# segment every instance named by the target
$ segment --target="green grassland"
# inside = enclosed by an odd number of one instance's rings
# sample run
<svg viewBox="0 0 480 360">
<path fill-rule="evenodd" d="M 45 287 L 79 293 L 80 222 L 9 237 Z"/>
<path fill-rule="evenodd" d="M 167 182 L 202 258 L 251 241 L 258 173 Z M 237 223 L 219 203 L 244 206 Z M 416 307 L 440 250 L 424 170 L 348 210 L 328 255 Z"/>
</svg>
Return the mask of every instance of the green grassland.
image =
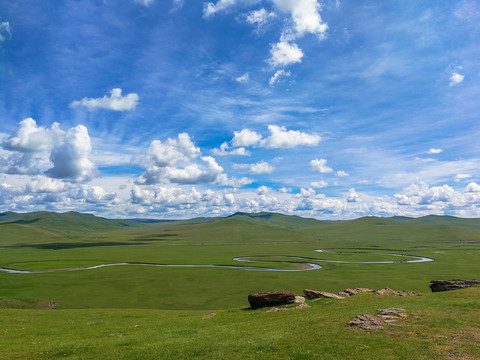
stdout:
<svg viewBox="0 0 480 360">
<path fill-rule="evenodd" d="M 8 212 L 0 215 L 0 267 L 28 271 L 69 270 L 27 274 L 0 273 L 0 359 L 85 359 L 100 358 L 151 359 L 255 359 L 349 359 L 382 357 L 392 359 L 429 359 L 448 358 L 460 354 L 467 358 L 480 358 L 480 351 L 475 345 L 480 339 L 480 289 L 431 294 L 428 286 L 431 279 L 480 278 L 480 219 L 430 216 L 416 219 L 399 217 L 387 218 L 367 217 L 349 221 L 323 221 L 269 213 L 247 214 L 241 213 L 225 218 L 200 218 L 181 221 L 111 220 L 73 212 L 62 214 L 43 212 L 20 214 Z M 305 288 L 336 292 L 352 287 L 389 288 L 425 293 L 422 297 L 376 297 L 372 294 L 364 294 L 339 301 L 325 300 L 310 302 L 311 308 L 280 313 L 267 313 L 263 310 L 247 311 L 247 295 L 256 292 L 283 290 L 301 294 Z M 411 315 L 398 326 L 391 326 L 374 333 L 348 328 L 344 325 L 356 315 L 387 307 L 404 307 Z M 256 271 L 241 269 L 201 267 L 154 267 L 142 265 L 124 265 L 85 270 L 79 268 L 124 262 L 148 264 L 249 266 L 287 270 L 302 269 L 302 263 L 314 263 L 324 267 L 317 270 L 289 272 Z M 378 264 L 324 262 L 320 260 L 360 262 L 408 260 L 391 254 L 431 257 L 434 262 Z M 248 255 L 253 262 L 237 262 L 234 258 Z M 57 310 L 44 310 L 50 300 L 57 304 Z M 202 320 L 202 315 L 216 310 L 216 317 Z M 284 256 L 304 257 L 309 259 L 291 259 Z"/>
</svg>

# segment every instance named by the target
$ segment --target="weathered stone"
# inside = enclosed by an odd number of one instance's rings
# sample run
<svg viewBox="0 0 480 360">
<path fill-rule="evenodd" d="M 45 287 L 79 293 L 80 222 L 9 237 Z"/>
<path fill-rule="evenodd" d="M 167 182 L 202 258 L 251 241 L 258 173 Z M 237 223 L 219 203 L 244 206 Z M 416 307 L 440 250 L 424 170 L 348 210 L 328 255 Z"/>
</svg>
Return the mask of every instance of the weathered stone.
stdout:
<svg viewBox="0 0 480 360">
<path fill-rule="evenodd" d="M 248 300 L 252 309 L 255 309 L 264 307 L 281 305 L 286 304 L 293 303 L 295 299 L 296 294 L 289 292 L 268 292 L 264 293 L 260 293 L 252 294 L 248 295 Z"/>
<path fill-rule="evenodd" d="M 294 304 L 295 303 L 301 304 L 305 303 L 305 297 L 299 296 L 295 296 Z"/>
<path fill-rule="evenodd" d="M 382 289 L 375 291 L 375 295 L 380 296 L 390 295 L 391 296 L 420 296 L 423 294 L 409 291 L 397 291 L 389 288 L 385 288 L 383 289 Z"/>
<path fill-rule="evenodd" d="M 352 289 L 346 289 L 341 292 L 341 294 L 348 294 L 348 296 L 356 295 L 356 294 L 364 292 L 374 292 L 374 290 L 366 288 L 356 288 Z M 339 294 L 340 296 L 340 293 Z"/>
<path fill-rule="evenodd" d="M 396 308 L 390 308 L 386 309 L 377 309 L 377 314 L 383 318 L 385 321 L 385 319 L 389 319 L 404 318 L 408 316 L 405 310 L 406 309 Z"/>
<path fill-rule="evenodd" d="M 458 279 L 456 280 L 431 280 L 431 284 L 430 287 L 432 292 L 436 292 L 449 291 L 461 289 L 480 285 L 480 280 L 475 279 L 473 280 L 464 280 Z"/>
<path fill-rule="evenodd" d="M 305 295 L 308 299 L 315 299 L 324 297 L 326 298 L 339 299 L 343 299 L 344 297 L 328 292 L 312 290 L 308 289 L 304 289 L 303 291 Z"/>
<path fill-rule="evenodd" d="M 266 311 L 267 313 L 271 313 L 280 312 L 288 311 L 291 309 L 289 308 L 279 308 L 276 307 L 272 308 Z"/>
<path fill-rule="evenodd" d="M 381 317 L 369 314 L 363 314 L 355 317 L 354 319 L 347 323 L 347 326 L 355 326 L 360 328 L 364 330 L 375 330 L 382 329 L 382 324 L 383 322 Z"/>
<path fill-rule="evenodd" d="M 216 316 L 216 312 L 212 312 L 210 313 L 209 313 L 203 316 L 202 319 L 206 319 L 210 318 L 214 316 Z"/>
<path fill-rule="evenodd" d="M 310 308 L 311 306 L 305 303 L 303 303 L 295 307 L 295 309 L 301 309 Z"/>
<path fill-rule="evenodd" d="M 47 306 L 48 309 L 54 310 L 58 307 L 57 306 L 56 302 L 52 301 L 48 301 Z"/>
</svg>

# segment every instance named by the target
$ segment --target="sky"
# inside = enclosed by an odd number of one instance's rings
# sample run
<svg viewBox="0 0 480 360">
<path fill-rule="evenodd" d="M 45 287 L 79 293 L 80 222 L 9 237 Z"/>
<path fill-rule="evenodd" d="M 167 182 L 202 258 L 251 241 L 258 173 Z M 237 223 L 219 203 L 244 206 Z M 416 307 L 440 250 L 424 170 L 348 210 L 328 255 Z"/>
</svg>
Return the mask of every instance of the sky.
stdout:
<svg viewBox="0 0 480 360">
<path fill-rule="evenodd" d="M 227 215 L 237 212 L 269 211 L 332 220 L 372 216 L 421 216 L 429 214 L 480 217 L 480 3 L 475 0 L 442 1 L 266 0 L 54 0 L 50 1 L 18 0 L 0 3 L 0 211 L 80 211 L 110 218 L 184 218 Z"/>
</svg>

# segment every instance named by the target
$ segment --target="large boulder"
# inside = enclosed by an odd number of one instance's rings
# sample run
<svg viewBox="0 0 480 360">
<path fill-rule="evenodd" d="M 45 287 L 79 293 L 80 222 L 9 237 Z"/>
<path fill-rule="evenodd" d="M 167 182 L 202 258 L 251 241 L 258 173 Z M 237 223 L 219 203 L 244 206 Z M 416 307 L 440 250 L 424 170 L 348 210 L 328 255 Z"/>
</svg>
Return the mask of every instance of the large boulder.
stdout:
<svg viewBox="0 0 480 360">
<path fill-rule="evenodd" d="M 260 293 L 252 294 L 248 295 L 248 300 L 252 309 L 255 309 L 270 306 L 275 306 L 293 303 L 295 300 L 295 294 L 291 292 L 286 292 L 280 291 L 278 292 L 272 292 Z"/>
<path fill-rule="evenodd" d="M 473 280 L 464 280 L 459 279 L 455 280 L 431 280 L 431 284 L 430 287 L 433 292 L 438 292 L 456 290 L 471 287 L 476 285 L 480 285 L 480 280 L 475 279 Z"/>
</svg>

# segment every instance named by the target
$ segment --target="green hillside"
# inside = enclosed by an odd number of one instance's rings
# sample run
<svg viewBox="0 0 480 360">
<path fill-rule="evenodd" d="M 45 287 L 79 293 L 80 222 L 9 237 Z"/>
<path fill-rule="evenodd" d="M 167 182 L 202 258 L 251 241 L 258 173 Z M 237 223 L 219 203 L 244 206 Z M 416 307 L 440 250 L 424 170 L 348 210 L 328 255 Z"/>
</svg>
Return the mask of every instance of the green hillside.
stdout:
<svg viewBox="0 0 480 360">
<path fill-rule="evenodd" d="M 0 359 L 188 359 L 192 358 L 205 359 L 422 359 L 479 358 L 479 288 L 446 293 L 430 293 L 429 284 L 432 279 L 480 278 L 480 220 L 449 217 L 393 218 L 365 217 L 348 221 L 323 221 L 273 213 L 239 213 L 226 217 L 199 218 L 179 221 L 162 221 L 146 219 L 110 220 L 88 214 L 36 212 L 23 214 L 8 212 L 0 215 Z M 372 294 L 363 294 L 342 300 L 307 301 L 311 308 L 266 314 L 265 309 L 248 311 L 247 294 L 282 290 L 301 294 L 305 288 L 334 292 L 353 287 L 388 288 L 425 293 L 419 297 L 377 297 Z M 348 328 L 345 324 L 357 315 L 391 307 L 405 308 L 409 317 L 376 332 Z M 433 261 L 409 262 L 421 256 Z M 213 318 L 202 319 L 204 315 L 214 311 Z M 47 310 L 54 301 L 57 310 Z"/>
</svg>

